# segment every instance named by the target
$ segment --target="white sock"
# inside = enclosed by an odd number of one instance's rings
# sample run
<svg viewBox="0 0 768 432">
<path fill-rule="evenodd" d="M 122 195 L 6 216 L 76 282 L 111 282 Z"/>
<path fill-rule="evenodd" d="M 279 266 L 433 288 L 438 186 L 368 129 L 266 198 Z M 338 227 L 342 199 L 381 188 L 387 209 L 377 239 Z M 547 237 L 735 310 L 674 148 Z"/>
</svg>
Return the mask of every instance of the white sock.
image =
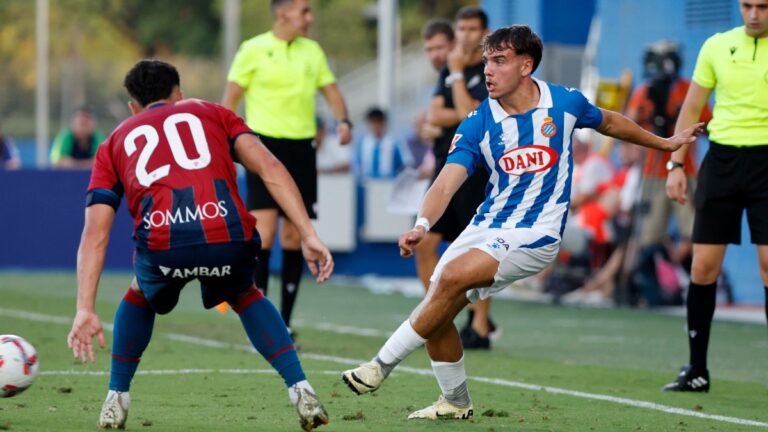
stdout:
<svg viewBox="0 0 768 432">
<path fill-rule="evenodd" d="M 385 343 L 380 350 L 377 357 L 380 362 L 389 365 L 395 365 L 401 361 L 425 343 L 426 339 L 422 338 L 413 328 L 409 320 L 405 320 Z"/>
<path fill-rule="evenodd" d="M 457 406 L 465 407 L 470 405 L 470 401 L 466 383 L 467 378 L 464 363 L 464 356 L 457 362 L 445 362 L 431 361 L 432 368 L 445 399 Z"/>
<path fill-rule="evenodd" d="M 114 390 L 108 390 L 108 393 L 106 399 L 108 399 L 114 395 L 116 397 L 118 393 L 120 394 L 120 398 L 119 400 L 120 404 L 123 409 L 128 410 L 130 406 L 130 393 L 128 392 L 118 392 Z"/>
<path fill-rule="evenodd" d="M 288 388 L 288 394 L 291 401 L 294 406 L 298 403 L 300 393 L 299 392 L 300 389 L 304 389 L 314 394 L 316 393 L 313 388 L 306 379 L 296 383 Z"/>
</svg>

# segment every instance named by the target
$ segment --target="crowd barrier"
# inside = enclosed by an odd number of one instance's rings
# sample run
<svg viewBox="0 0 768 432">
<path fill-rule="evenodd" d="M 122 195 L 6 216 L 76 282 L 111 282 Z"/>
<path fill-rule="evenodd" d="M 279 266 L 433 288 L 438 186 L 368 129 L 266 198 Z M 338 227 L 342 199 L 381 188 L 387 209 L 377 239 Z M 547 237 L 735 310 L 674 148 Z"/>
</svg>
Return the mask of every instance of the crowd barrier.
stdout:
<svg viewBox="0 0 768 432">
<path fill-rule="evenodd" d="M 73 270 L 76 266 L 76 253 L 83 224 L 85 192 L 89 179 L 89 173 L 84 171 L 33 170 L 0 171 L 0 224 L 4 231 L 0 239 L 0 269 Z M 398 235 L 413 222 L 409 216 L 388 214 L 383 203 L 390 187 L 382 181 L 367 185 L 367 192 L 349 175 L 321 175 L 319 182 L 318 218 L 316 226 L 321 237 L 333 251 L 338 275 L 359 276 L 368 274 L 403 277 L 416 275 L 414 261 L 400 258 L 396 244 Z M 734 288 L 736 302 L 759 303 L 763 301 L 763 285 L 758 272 L 755 247 L 749 244 L 749 231 L 746 225 L 743 229 L 743 246 L 730 246 L 724 264 Z M 131 236 L 132 221 L 123 201 L 115 219 L 105 264 L 106 270 L 130 270 L 132 266 L 133 240 Z M 279 271 L 282 255 L 275 250 L 272 255 L 272 270 Z"/>
</svg>

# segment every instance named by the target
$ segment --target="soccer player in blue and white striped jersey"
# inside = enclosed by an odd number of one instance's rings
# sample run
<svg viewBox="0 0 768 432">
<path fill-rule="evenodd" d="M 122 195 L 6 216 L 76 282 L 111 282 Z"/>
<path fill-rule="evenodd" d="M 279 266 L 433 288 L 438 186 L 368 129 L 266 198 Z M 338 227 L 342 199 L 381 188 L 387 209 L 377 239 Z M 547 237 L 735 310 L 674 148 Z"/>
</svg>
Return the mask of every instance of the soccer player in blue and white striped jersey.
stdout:
<svg viewBox="0 0 768 432">
<path fill-rule="evenodd" d="M 645 130 L 621 114 L 595 107 L 578 91 L 535 79 L 532 75 L 541 60 L 543 47 L 540 39 L 528 26 L 516 25 L 497 30 L 484 41 L 485 76 L 489 97 L 461 123 L 453 140 L 447 163 L 427 193 L 414 228 L 400 236 L 400 255 L 408 257 L 446 207 L 451 197 L 479 162 L 490 174 L 484 202 L 479 206 L 473 220 L 442 256 L 431 279 L 432 284 L 425 298 L 387 341 L 373 360 L 343 373 L 342 377 L 354 392 L 361 394 L 376 390 L 397 364 L 422 345 L 426 345 L 442 394 L 437 403 L 409 415 L 411 419 L 472 418 L 472 404 L 467 388 L 462 345 L 453 319 L 470 301 L 486 298 L 517 280 L 538 273 L 549 265 L 557 255 L 569 204 L 573 163 L 571 149 L 574 128 L 591 128 L 620 140 L 666 151 L 674 151 L 683 145 L 692 143 L 704 124 L 697 124 L 666 140 Z"/>
</svg>

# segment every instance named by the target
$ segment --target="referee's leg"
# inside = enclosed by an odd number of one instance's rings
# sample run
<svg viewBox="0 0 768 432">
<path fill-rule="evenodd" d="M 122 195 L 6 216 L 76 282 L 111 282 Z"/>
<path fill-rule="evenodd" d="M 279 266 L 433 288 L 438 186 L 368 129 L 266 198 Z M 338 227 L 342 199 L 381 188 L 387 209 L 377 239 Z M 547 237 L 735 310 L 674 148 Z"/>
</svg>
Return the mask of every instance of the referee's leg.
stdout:
<svg viewBox="0 0 768 432">
<path fill-rule="evenodd" d="M 693 260 L 691 272 L 691 282 L 687 299 L 687 314 L 690 355 L 690 364 L 695 369 L 703 371 L 707 369 L 707 352 L 711 325 L 716 305 L 716 282 L 721 270 L 726 248 L 726 244 L 701 244 L 695 243 L 693 247 Z"/>
<path fill-rule="evenodd" d="M 760 272 L 761 277 L 764 285 L 765 297 L 765 306 L 766 322 L 768 325 L 768 245 L 758 245 L 758 256 Z"/>
<path fill-rule="evenodd" d="M 258 259 L 254 279 L 256 285 L 263 293 L 266 297 L 268 291 L 269 271 L 269 263 L 271 255 L 271 251 L 275 235 L 278 216 L 278 210 L 267 208 L 251 209 L 250 212 L 257 220 L 257 225 L 256 227 L 262 242 L 261 247 L 257 254 Z"/>
</svg>

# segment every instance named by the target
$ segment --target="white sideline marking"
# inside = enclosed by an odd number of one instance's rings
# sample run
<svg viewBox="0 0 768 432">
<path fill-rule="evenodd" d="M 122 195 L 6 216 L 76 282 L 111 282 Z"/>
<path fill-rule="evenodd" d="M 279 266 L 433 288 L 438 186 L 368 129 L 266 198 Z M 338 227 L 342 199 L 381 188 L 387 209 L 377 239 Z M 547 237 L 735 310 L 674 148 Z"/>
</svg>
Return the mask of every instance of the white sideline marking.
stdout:
<svg viewBox="0 0 768 432">
<path fill-rule="evenodd" d="M 212 374 L 216 373 L 223 374 L 270 374 L 277 375 L 276 370 L 271 369 L 188 369 L 166 370 L 138 370 L 135 375 L 177 375 L 200 374 Z M 39 375 L 52 376 L 108 376 L 110 371 L 87 371 L 65 370 L 57 371 L 42 371 Z M 321 371 L 304 371 L 315 374 L 332 375 L 338 375 L 338 371 L 323 370 Z"/>
<path fill-rule="evenodd" d="M 650 402 L 617 397 L 595 393 L 591 393 L 501 379 L 476 376 L 468 376 L 469 380 L 500 386 L 565 395 L 586 399 L 610 402 L 623 405 L 674 414 L 724 422 L 739 425 L 768 428 L 768 423 L 734 417 L 710 414 Z M 176 341 L 215 348 L 227 348 L 243 351 L 256 352 L 251 345 L 227 343 L 219 341 L 174 333 L 159 333 L 164 337 Z M 34 321 L 69 325 L 72 318 L 24 311 L 0 308 L 0 315 Z M 311 353 L 301 353 L 301 357 L 316 360 L 346 365 L 355 365 L 367 360 L 354 359 Z M 396 371 L 410 373 L 425 376 L 433 376 L 432 370 L 427 369 L 399 366 Z M 111 324 L 103 323 L 105 329 L 111 332 Z M 203 369 L 186 369 L 190 371 L 200 371 Z M 90 372 L 82 372 L 84 376 Z M 46 375 L 45 370 L 41 374 Z M 98 374 L 102 372 L 92 372 Z"/>
</svg>

